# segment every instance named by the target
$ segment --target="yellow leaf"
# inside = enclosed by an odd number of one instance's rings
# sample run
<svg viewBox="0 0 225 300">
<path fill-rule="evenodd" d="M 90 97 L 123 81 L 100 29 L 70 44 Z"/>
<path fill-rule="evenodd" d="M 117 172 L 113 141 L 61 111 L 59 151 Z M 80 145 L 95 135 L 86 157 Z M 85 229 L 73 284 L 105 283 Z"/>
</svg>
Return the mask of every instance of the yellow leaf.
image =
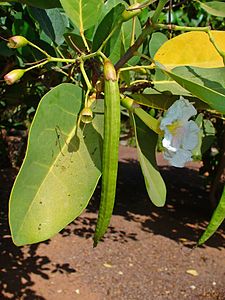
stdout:
<svg viewBox="0 0 225 300">
<path fill-rule="evenodd" d="M 155 55 L 154 60 L 159 62 L 167 67 L 171 69 L 178 66 L 188 66 L 188 65 L 206 68 L 224 67 L 223 61 L 221 57 L 218 53 L 213 45 L 210 41 L 207 33 L 203 32 L 187 32 L 180 35 L 167 41 L 161 46 Z M 221 50 L 225 51 L 225 31 L 211 31 L 215 41 Z"/>
</svg>

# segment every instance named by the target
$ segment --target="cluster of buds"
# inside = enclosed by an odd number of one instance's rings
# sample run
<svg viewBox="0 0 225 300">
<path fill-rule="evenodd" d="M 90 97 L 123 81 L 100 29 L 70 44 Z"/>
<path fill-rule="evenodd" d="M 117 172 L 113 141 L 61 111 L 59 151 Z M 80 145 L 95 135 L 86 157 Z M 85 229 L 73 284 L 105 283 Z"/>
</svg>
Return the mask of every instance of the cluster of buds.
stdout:
<svg viewBox="0 0 225 300">
<path fill-rule="evenodd" d="M 22 69 L 16 69 L 11 71 L 4 76 L 4 82 L 5 80 L 6 84 L 11 85 L 13 84 L 21 78 L 24 74 L 26 70 Z M 7 46 L 10 48 L 14 49 L 23 47 L 29 44 L 29 42 L 25 37 L 21 36 L 12 36 L 14 37 L 10 37 L 8 40 Z"/>
</svg>

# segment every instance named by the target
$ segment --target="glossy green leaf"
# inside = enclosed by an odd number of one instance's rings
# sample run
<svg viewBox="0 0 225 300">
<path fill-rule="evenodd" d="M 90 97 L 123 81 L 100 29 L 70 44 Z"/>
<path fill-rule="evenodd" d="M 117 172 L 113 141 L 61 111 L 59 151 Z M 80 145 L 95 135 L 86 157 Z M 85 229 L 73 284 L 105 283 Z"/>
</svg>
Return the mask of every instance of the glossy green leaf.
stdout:
<svg viewBox="0 0 225 300">
<path fill-rule="evenodd" d="M 136 93 L 129 96 L 134 99 L 139 104 L 158 109 L 166 110 L 181 96 L 183 96 L 191 102 L 192 102 L 197 109 L 210 109 L 209 105 L 201 101 L 179 85 L 179 84 L 174 81 L 154 81 L 153 84 L 153 88 L 146 88 L 143 93 Z"/>
<path fill-rule="evenodd" d="M 31 6 L 32 6 L 44 9 L 59 7 L 61 6 L 59 0 L 9 0 L 6 2 L 17 2 Z M 0 1 L 0 5 L 1 3 L 6 1 Z"/>
<path fill-rule="evenodd" d="M 133 124 L 134 124 L 136 141 L 139 160 L 144 178 L 147 191 L 150 198 L 153 203 L 154 204 L 159 207 L 164 206 L 166 199 L 166 187 L 164 182 L 157 168 L 156 159 L 155 157 L 156 153 L 156 148 L 157 140 L 158 136 L 145 125 L 136 115 L 132 114 Z"/>
<path fill-rule="evenodd" d="M 189 67 L 180 67 L 176 68 L 171 71 L 167 69 L 161 65 L 157 65 L 163 70 L 174 80 L 184 88 L 203 101 L 209 105 L 213 109 L 221 113 L 225 114 L 225 68 L 213 68 L 205 69 L 207 68 Z"/>
<path fill-rule="evenodd" d="M 124 4 L 122 5 L 127 6 L 127 3 L 125 1 L 121 0 L 109 0 L 105 2 L 102 8 L 101 13 L 98 18 L 98 24 L 100 24 L 104 17 L 115 7 L 119 4 Z"/>
<path fill-rule="evenodd" d="M 203 3 L 199 1 L 201 6 L 206 12 L 210 14 L 218 17 L 222 17 L 225 18 L 225 3 L 222 1 L 212 1 L 205 3 Z"/>
<path fill-rule="evenodd" d="M 44 96 L 40 103 L 30 130 L 27 152 L 24 162 L 13 187 L 10 199 L 10 224 L 13 240 L 16 245 L 21 245 L 34 243 L 48 239 L 64 228 L 69 223 L 79 216 L 87 204 L 94 191 L 99 178 L 101 174 L 101 149 L 102 139 L 103 117 L 103 113 L 96 113 L 93 122 L 85 126 L 84 130 L 78 129 L 76 133 L 77 117 L 82 105 L 82 89 L 72 84 L 61 84 L 52 90 Z"/>
<path fill-rule="evenodd" d="M 93 46 L 92 50 L 94 51 L 98 50 L 98 49 L 108 36 L 116 25 L 116 21 L 118 20 L 125 8 L 123 4 L 119 3 L 118 5 L 114 6 L 102 20 L 100 24 L 98 26 L 93 39 Z M 109 55 L 110 53 L 113 49 L 112 49 L 115 44 L 115 36 L 117 41 L 117 39 L 119 39 L 120 32 L 116 32 L 113 43 L 112 43 L 111 47 L 109 47 L 107 52 L 109 52 L 105 54 Z"/>
<path fill-rule="evenodd" d="M 67 15 L 71 20 L 79 29 L 84 30 L 85 30 L 95 25 L 101 11 L 104 1 L 102 0 L 60 0 L 61 4 L 65 11 Z"/>
</svg>

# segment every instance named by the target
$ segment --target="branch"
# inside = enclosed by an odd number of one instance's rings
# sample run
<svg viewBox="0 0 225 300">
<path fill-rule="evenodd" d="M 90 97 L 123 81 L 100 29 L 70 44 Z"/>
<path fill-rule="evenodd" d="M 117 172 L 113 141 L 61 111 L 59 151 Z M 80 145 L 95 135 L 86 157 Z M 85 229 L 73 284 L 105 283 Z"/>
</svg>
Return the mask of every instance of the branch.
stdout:
<svg viewBox="0 0 225 300">
<path fill-rule="evenodd" d="M 115 69 L 117 70 L 120 68 L 129 61 L 129 59 L 133 57 L 135 53 L 138 49 L 143 43 L 147 37 L 149 35 L 153 32 L 154 28 L 153 30 L 152 24 L 156 23 L 163 8 L 168 1 L 169 0 L 160 0 L 156 9 L 152 17 L 152 19 L 147 22 L 146 26 L 138 38 L 135 42 L 126 52 L 121 58 L 115 65 Z"/>
</svg>

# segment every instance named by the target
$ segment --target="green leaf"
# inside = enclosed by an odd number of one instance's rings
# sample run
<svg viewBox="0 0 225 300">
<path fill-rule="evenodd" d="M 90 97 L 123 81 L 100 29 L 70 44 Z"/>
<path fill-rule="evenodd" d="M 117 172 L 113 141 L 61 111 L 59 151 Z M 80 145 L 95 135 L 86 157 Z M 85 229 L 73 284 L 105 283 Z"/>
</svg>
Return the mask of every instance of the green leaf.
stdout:
<svg viewBox="0 0 225 300">
<path fill-rule="evenodd" d="M 210 120 L 204 119 L 203 122 L 203 136 L 201 150 L 202 154 L 204 154 L 212 145 L 215 142 L 216 138 L 216 132 L 215 128 L 213 124 Z"/>
<path fill-rule="evenodd" d="M 225 188 L 224 186 L 223 191 L 218 205 L 213 213 L 212 217 L 205 231 L 201 237 L 198 242 L 198 245 L 201 245 L 207 241 L 216 231 L 225 219 Z"/>
<path fill-rule="evenodd" d="M 47 9 L 56 7 L 60 7 L 61 6 L 59 0 L 9 0 L 6 2 L 17 2 L 31 6 L 38 7 L 38 8 Z M 0 1 L 0 5 L 1 3 L 6 1 Z"/>
<path fill-rule="evenodd" d="M 177 83 L 174 81 L 170 81 L 166 80 L 168 81 L 157 81 L 153 82 L 153 88 L 148 88 L 143 91 L 145 92 L 141 94 L 139 93 L 130 95 L 130 97 L 134 99 L 139 104 L 158 109 L 167 110 L 180 96 L 184 96 L 187 99 L 192 102 L 197 109 L 209 109 L 209 106 L 195 97 Z"/>
<path fill-rule="evenodd" d="M 112 8 L 106 15 L 98 26 L 93 39 L 93 46 L 92 50 L 94 51 L 98 50 L 102 43 L 106 39 L 113 29 L 115 25 L 117 20 L 118 20 L 125 8 L 123 4 L 119 3 L 119 4 Z M 116 39 L 118 39 L 119 38 L 120 32 L 117 32 L 116 35 Z M 108 56 L 111 51 L 112 51 L 112 47 L 111 47 L 110 51 L 107 52 Z M 114 47 L 115 44 L 115 40 L 113 44 Z"/>
<path fill-rule="evenodd" d="M 174 69 L 170 71 L 163 66 L 159 64 L 157 64 L 159 68 L 165 72 L 174 80 L 184 88 L 203 101 L 209 105 L 213 109 L 221 113 L 225 114 L 225 68 L 213 68 L 205 69 L 207 68 L 189 67 L 179 67 Z"/>
<path fill-rule="evenodd" d="M 28 9 L 33 18 L 39 23 L 41 28 L 49 38 L 53 41 L 58 45 L 61 45 L 64 41 L 64 36 L 63 36 L 66 30 L 66 29 L 69 25 L 69 23 L 65 18 L 60 12 L 60 10 L 56 8 L 52 9 L 45 10 L 38 8 L 32 7 Z"/>
<path fill-rule="evenodd" d="M 158 136 L 145 125 L 136 115 L 132 114 L 132 118 L 135 130 L 136 143 L 137 143 L 138 156 L 144 178 L 147 191 L 150 198 L 153 203 L 154 204 L 159 207 L 164 206 L 166 199 L 166 189 L 165 184 L 157 168 L 155 156 L 157 140 Z"/>
<path fill-rule="evenodd" d="M 168 40 L 166 35 L 160 32 L 155 32 L 157 33 L 153 33 L 150 40 L 149 45 L 149 47 L 150 57 L 154 57 L 155 54 L 162 45 Z"/>
<path fill-rule="evenodd" d="M 71 20 L 79 29 L 84 31 L 85 30 L 95 25 L 101 11 L 104 1 L 102 0 L 60 0 L 61 4 L 65 11 L 68 16 Z"/>
<path fill-rule="evenodd" d="M 68 32 L 70 33 L 65 33 L 64 36 L 67 43 L 73 50 L 79 53 L 79 51 L 84 52 L 86 51 L 86 47 L 81 36 L 75 33 L 71 32 L 72 33 Z M 91 41 L 87 40 L 89 47 L 91 47 Z"/>
<path fill-rule="evenodd" d="M 125 53 L 132 44 L 132 35 L 133 21 L 132 19 L 128 21 L 123 23 L 121 33 L 121 39 L 123 44 L 124 50 Z M 138 18 L 135 18 L 135 38 L 139 36 L 140 35 L 142 31 L 140 22 Z M 140 57 L 138 56 L 133 56 L 128 62 L 129 65 L 136 65 L 140 59 Z M 142 53 L 143 47 L 143 45 L 141 45 L 138 50 L 141 54 Z"/>
<path fill-rule="evenodd" d="M 119 4 L 124 4 L 122 5 L 127 6 L 127 3 L 125 1 L 121 0 L 107 0 L 109 1 L 105 2 L 102 8 L 100 15 L 99 15 L 97 23 L 97 28 L 98 26 L 109 12 L 115 7 Z"/>
<path fill-rule="evenodd" d="M 57 45 L 61 45 L 64 41 L 64 34 L 66 30 L 69 26 L 69 20 L 65 14 L 62 14 L 58 8 L 53 8 L 55 9 L 47 9 L 46 12 L 51 22 L 52 26 L 54 30 L 55 38 L 55 40 L 54 40 Z"/>
<path fill-rule="evenodd" d="M 224 18 L 225 16 L 225 3 L 221 1 L 211 1 L 206 3 L 202 3 L 199 1 L 202 8 L 208 13 L 215 16 L 222 17 Z"/>
<path fill-rule="evenodd" d="M 72 84 L 61 84 L 52 90 L 44 96 L 40 103 L 30 130 L 28 145 L 26 156 L 11 193 L 10 202 L 10 224 L 13 240 L 16 245 L 21 245 L 34 243 L 48 239 L 64 228 L 69 223 L 81 213 L 86 206 L 95 189 L 97 183 L 101 174 L 101 152 L 103 121 L 103 114 L 96 112 L 95 117 L 92 123 L 85 126 L 84 130 L 78 129 L 76 134 L 77 119 L 82 103 L 82 89 Z"/>
</svg>

